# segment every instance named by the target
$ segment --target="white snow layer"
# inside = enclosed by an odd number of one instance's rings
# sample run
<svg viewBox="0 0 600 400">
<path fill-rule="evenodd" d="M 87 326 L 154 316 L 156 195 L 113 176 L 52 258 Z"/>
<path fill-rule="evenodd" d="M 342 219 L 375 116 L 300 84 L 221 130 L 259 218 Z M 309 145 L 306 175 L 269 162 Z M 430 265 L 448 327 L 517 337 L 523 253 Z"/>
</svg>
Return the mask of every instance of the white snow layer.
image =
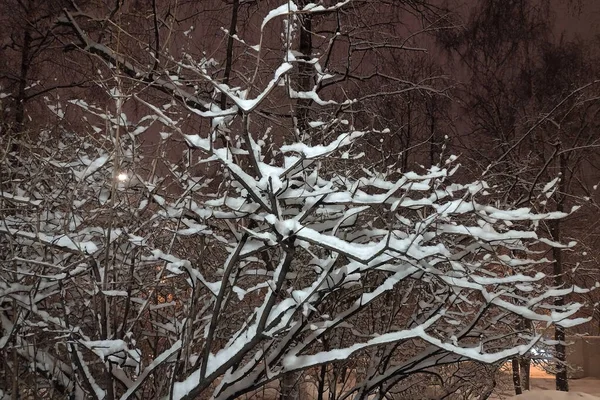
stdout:
<svg viewBox="0 0 600 400">
<path fill-rule="evenodd" d="M 511 397 L 507 400 L 600 400 L 600 397 L 595 396 L 588 394 L 577 392 L 572 392 L 550 391 L 534 390 L 536 391 L 530 391 L 523 394 Z"/>
</svg>

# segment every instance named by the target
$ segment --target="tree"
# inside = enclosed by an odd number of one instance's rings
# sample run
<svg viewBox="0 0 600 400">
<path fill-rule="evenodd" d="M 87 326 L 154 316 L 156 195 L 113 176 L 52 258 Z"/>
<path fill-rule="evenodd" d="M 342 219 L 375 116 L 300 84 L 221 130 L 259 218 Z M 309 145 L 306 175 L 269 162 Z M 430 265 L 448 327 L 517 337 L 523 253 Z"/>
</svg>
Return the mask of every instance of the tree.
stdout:
<svg viewBox="0 0 600 400">
<path fill-rule="evenodd" d="M 367 136 L 387 134 L 387 130 L 355 125 L 351 117 L 355 101 L 324 100 L 314 89 L 293 82 L 297 65 L 307 62 L 294 51 L 298 17 L 344 9 L 351 1 L 329 7 L 287 3 L 268 12 L 262 28 L 284 18 L 283 43 L 277 64 L 270 66 L 270 79 L 262 87 L 243 76 L 232 76 L 229 85 L 216 78 L 217 63 L 209 58 L 162 55 L 179 69 L 178 75 L 153 64 L 150 75 L 131 59 L 86 35 L 73 12 L 66 11 L 61 24 L 72 27 L 81 50 L 105 60 L 99 81 L 109 100 L 102 107 L 82 98 L 50 105 L 57 117 L 55 126 L 3 160 L 11 181 L 2 184 L 0 229 L 7 239 L 3 247 L 4 280 L 0 282 L 3 362 L 10 366 L 8 343 L 13 343 L 28 383 L 18 389 L 46 396 L 53 390 L 79 398 L 234 398 L 296 373 L 346 363 L 357 378 L 354 385 L 342 389 L 337 398 L 382 398 L 420 373 L 436 373 L 444 365 L 456 366 L 470 360 L 492 363 L 526 353 L 540 338 L 540 332 L 515 332 L 515 321 L 535 321 L 543 327 L 575 325 L 581 304 L 566 303 L 561 312 L 548 313 L 554 294 L 548 277 L 536 270 L 550 263 L 537 250 L 566 246 L 535 234 L 541 223 L 567 217 L 568 211 L 505 207 L 501 193 L 481 180 L 465 184 L 454 157 L 416 173 L 359 164 L 361 146 Z M 277 119 L 276 106 L 291 109 L 308 98 L 314 110 L 302 117 Z M 141 145 L 140 135 L 158 129 L 160 138 L 153 155 Z M 86 127 L 69 126 L 68 119 L 75 107 L 84 110 Z M 332 79 L 315 59 L 309 65 L 320 80 Z M 555 184 L 539 184 L 534 189 L 544 200 Z M 293 141 L 275 131 L 280 124 L 298 134 Z M 265 76 L 263 60 L 256 56 L 256 68 Z M 134 105 L 148 114 L 133 115 Z M 14 387 L 1 389 L 17 397 Z M 167 96 L 148 95 L 150 88 Z"/>
<path fill-rule="evenodd" d="M 568 31 L 553 36 L 555 29 L 550 1 L 512 1 L 502 2 L 484 1 L 469 11 L 463 31 L 445 31 L 439 35 L 443 44 L 450 52 L 450 57 L 461 71 L 458 75 L 466 76 L 463 90 L 455 93 L 464 105 L 465 137 L 463 142 L 474 163 L 481 165 L 490 181 L 506 185 L 506 200 L 519 205 L 529 204 L 532 189 L 538 181 L 561 176 L 556 195 L 551 201 L 557 211 L 578 203 L 587 205 L 577 218 L 554 222 L 544 227 L 547 235 L 557 241 L 565 237 L 575 237 L 582 241 L 582 247 L 595 248 L 589 241 L 591 235 L 580 232 L 594 230 L 595 226 L 586 224 L 584 214 L 596 211 L 586 199 L 593 197 L 596 175 L 592 170 L 598 164 L 595 154 L 596 140 L 589 129 L 597 125 L 597 81 L 594 74 L 596 56 L 590 50 L 591 42 L 578 38 L 567 40 Z M 555 249 L 552 254 L 556 288 L 578 281 L 578 277 L 594 257 L 591 250 L 587 259 L 579 254 Z M 557 328 L 555 332 L 555 352 L 557 388 L 568 391 L 565 329 Z M 529 371 L 529 359 L 525 358 L 512 363 L 516 367 L 521 363 L 521 370 Z M 523 377 L 524 388 L 528 389 L 528 372 Z M 560 308 L 563 300 L 560 296 L 556 298 L 556 307 Z M 596 276 L 596 268 L 592 268 L 585 274 Z M 520 381 L 515 380 L 515 390 L 519 392 Z M 590 332 L 589 326 L 581 328 L 581 332 Z M 474 135 L 478 140 L 470 140 Z"/>
<path fill-rule="evenodd" d="M 8 0 L 1 5 L 2 23 L 5 28 L 5 32 L 0 39 L 2 62 L 0 66 L 0 83 L 4 92 L 12 101 L 10 110 L 4 110 L 3 123 L 5 125 L 4 134 L 20 135 L 32 122 L 25 119 L 34 113 L 35 105 L 43 104 L 43 97 L 48 96 L 59 89 L 82 87 L 90 84 L 89 72 L 81 65 L 73 65 L 62 51 L 63 39 L 60 27 L 55 24 L 56 18 L 63 13 L 63 9 L 71 6 L 70 2 L 61 0 L 52 2 L 33 0 L 18 1 Z M 32 109 L 28 110 L 30 104 Z"/>
</svg>

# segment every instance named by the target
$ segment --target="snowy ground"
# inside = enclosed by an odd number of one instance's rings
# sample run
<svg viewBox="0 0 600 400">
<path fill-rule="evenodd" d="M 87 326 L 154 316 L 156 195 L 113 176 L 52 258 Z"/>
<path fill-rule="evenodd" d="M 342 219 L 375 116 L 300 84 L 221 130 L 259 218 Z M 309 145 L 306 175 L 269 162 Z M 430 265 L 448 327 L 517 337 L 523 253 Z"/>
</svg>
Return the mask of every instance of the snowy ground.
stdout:
<svg viewBox="0 0 600 400">
<path fill-rule="evenodd" d="M 546 373 L 540 369 L 532 368 L 531 373 L 531 391 L 519 396 L 515 396 L 510 374 L 504 374 L 504 376 L 498 383 L 497 389 L 488 400 L 600 400 L 600 379 L 593 378 L 575 379 L 569 380 L 570 392 L 567 393 L 555 391 L 555 383 L 554 376 Z M 273 400 L 278 398 L 277 383 L 273 383 L 257 393 L 241 397 L 240 400 Z M 305 388 L 304 400 L 317 399 L 316 389 L 312 384 L 309 388 Z M 324 398 L 328 398 L 327 394 Z"/>
<path fill-rule="evenodd" d="M 506 380 L 501 385 L 500 390 L 491 397 L 490 400 L 600 400 L 600 379 L 593 378 L 573 379 L 569 380 L 569 386 L 571 391 L 567 393 L 555 391 L 555 383 L 554 376 L 545 373 L 544 371 L 532 368 L 531 377 L 531 392 L 518 396 L 514 396 L 514 391 L 512 390 L 510 376 L 506 375 Z"/>
<path fill-rule="evenodd" d="M 533 391 L 517 396 L 513 396 L 508 399 L 515 400 L 600 400 L 600 397 L 594 396 L 589 394 L 578 392 L 568 392 L 546 391 Z"/>
</svg>

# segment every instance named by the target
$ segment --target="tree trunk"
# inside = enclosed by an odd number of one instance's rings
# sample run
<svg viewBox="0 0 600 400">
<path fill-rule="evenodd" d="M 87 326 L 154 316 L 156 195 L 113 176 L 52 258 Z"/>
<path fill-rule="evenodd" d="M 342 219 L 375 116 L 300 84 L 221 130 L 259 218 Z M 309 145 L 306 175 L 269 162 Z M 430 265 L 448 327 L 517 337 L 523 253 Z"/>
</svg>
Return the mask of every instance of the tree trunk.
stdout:
<svg viewBox="0 0 600 400">
<path fill-rule="evenodd" d="M 566 359 L 565 332 L 565 328 L 557 326 L 555 332 L 555 339 L 558 343 L 555 345 L 556 369 L 556 390 L 561 391 L 569 391 L 568 382 Z"/>
<path fill-rule="evenodd" d="M 530 390 L 530 375 L 531 363 L 531 359 L 527 357 L 523 357 L 519 359 L 520 374 L 521 380 L 521 386 L 523 391 L 527 391 Z"/>
<path fill-rule="evenodd" d="M 320 369 L 320 372 L 318 385 L 317 400 L 324 400 L 325 384 L 325 382 L 327 378 L 327 364 L 323 364 Z"/>
<path fill-rule="evenodd" d="M 312 90 L 312 80 L 315 74 L 314 66 L 309 62 L 312 58 L 312 51 L 313 47 L 312 40 L 312 17 L 309 13 L 300 17 L 301 24 L 298 50 L 301 54 L 299 59 L 306 61 L 298 63 L 297 90 L 305 92 Z M 297 122 L 297 126 L 300 141 L 308 139 L 307 134 L 309 126 L 309 113 L 312 100 L 302 98 L 297 100 L 295 112 Z M 299 3 L 303 6 L 311 2 L 304 0 Z"/>
<path fill-rule="evenodd" d="M 521 381 L 522 390 L 526 391 L 530 390 L 530 376 L 531 362 L 531 358 L 526 355 L 519 358 L 519 362 Z M 524 318 L 520 319 L 521 330 L 533 334 L 532 329 L 532 325 L 531 321 Z"/>
<path fill-rule="evenodd" d="M 280 384 L 280 400 L 301 400 L 300 393 L 300 378 L 302 377 L 302 373 L 298 371 L 299 372 L 289 372 L 283 375 Z"/>
<path fill-rule="evenodd" d="M 15 100 L 15 108 L 14 125 L 12 129 L 13 140 L 10 143 L 10 152 L 18 152 L 17 137 L 25 130 L 25 107 L 27 99 L 26 94 L 26 89 L 28 85 L 28 80 L 31 63 L 30 57 L 32 36 L 31 35 L 31 27 L 27 24 L 23 33 L 23 40 L 21 54 L 18 91 Z M 26 12 L 29 12 L 30 5 L 28 2 Z"/>
<path fill-rule="evenodd" d="M 19 362 L 17 349 L 18 347 L 17 340 L 17 336 L 15 333 L 14 340 L 14 346 L 12 350 L 12 357 L 13 355 L 12 364 L 12 371 L 13 375 L 12 388 L 12 394 L 11 399 L 16 400 L 20 398 L 19 385 Z"/>
<path fill-rule="evenodd" d="M 429 165 L 433 166 L 440 162 L 441 151 L 442 143 L 440 136 L 439 128 L 437 126 L 436 111 L 437 113 L 437 99 L 438 98 L 434 97 L 426 102 L 427 117 L 429 125 L 429 139 L 430 143 L 429 150 Z"/>
<path fill-rule="evenodd" d="M 298 50 L 302 55 L 298 58 L 308 61 L 312 58 L 312 18 L 310 13 L 299 16 L 300 26 L 300 33 Z M 302 372 L 290 372 L 283 375 L 280 385 L 280 400 L 300 400 L 300 380 L 302 376 Z M 311 99 L 299 99 L 296 104 L 295 109 L 299 139 L 304 140 L 309 126 L 309 108 L 311 103 Z M 299 91 L 308 91 L 312 89 L 311 84 L 311 79 L 314 75 L 314 67 L 309 62 L 301 62 L 297 65 L 299 69 L 296 84 Z M 303 0 L 298 3 L 303 7 L 311 1 Z"/>
<path fill-rule="evenodd" d="M 31 33 L 30 29 L 28 26 L 23 33 L 23 42 L 21 54 L 21 63 L 19 81 L 18 92 L 15 101 L 15 125 L 14 130 L 17 134 L 22 132 L 24 128 L 26 95 L 26 88 L 28 84 L 28 77 L 30 65 L 30 61 Z"/>
<path fill-rule="evenodd" d="M 232 14 L 230 24 L 227 44 L 226 59 L 223 80 L 222 80 L 225 85 L 229 84 L 231 71 L 233 63 L 233 57 L 234 37 L 237 33 L 237 25 L 239 6 L 239 0 L 233 0 L 232 9 Z M 227 96 L 225 92 L 221 92 L 220 106 L 224 111 L 227 107 Z"/>
<path fill-rule="evenodd" d="M 516 396 L 522 394 L 521 378 L 520 375 L 519 362 L 517 358 L 516 357 L 512 359 L 512 371 L 513 383 Z"/>
<path fill-rule="evenodd" d="M 555 328 L 555 339 L 557 344 L 555 346 L 556 370 L 556 390 L 561 391 L 569 391 L 568 382 L 566 358 L 566 354 L 565 337 L 566 337 L 565 328 L 557 325 Z M 554 286 L 558 289 L 562 288 L 564 283 L 562 250 L 554 246 L 553 251 L 554 264 L 553 262 Z M 559 157 L 561 177 L 559 184 L 559 190 L 556 210 L 560 212 L 564 211 L 564 194 L 566 190 L 566 156 L 563 152 Z M 555 220 L 552 224 L 551 234 L 554 241 L 559 242 L 561 238 L 561 224 L 560 220 Z M 563 309 L 565 303 L 564 297 L 560 296 L 555 298 L 554 303 L 556 311 L 559 312 Z"/>
</svg>

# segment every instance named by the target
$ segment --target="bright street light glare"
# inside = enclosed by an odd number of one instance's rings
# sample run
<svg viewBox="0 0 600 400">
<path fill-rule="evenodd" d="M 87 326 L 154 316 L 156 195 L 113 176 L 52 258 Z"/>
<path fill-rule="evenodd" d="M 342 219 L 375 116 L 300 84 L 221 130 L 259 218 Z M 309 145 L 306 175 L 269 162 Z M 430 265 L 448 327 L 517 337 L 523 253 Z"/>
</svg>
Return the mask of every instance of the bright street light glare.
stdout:
<svg viewBox="0 0 600 400">
<path fill-rule="evenodd" d="M 121 173 L 117 176 L 117 180 L 123 182 L 127 180 L 128 179 L 128 175 L 125 173 Z"/>
</svg>

